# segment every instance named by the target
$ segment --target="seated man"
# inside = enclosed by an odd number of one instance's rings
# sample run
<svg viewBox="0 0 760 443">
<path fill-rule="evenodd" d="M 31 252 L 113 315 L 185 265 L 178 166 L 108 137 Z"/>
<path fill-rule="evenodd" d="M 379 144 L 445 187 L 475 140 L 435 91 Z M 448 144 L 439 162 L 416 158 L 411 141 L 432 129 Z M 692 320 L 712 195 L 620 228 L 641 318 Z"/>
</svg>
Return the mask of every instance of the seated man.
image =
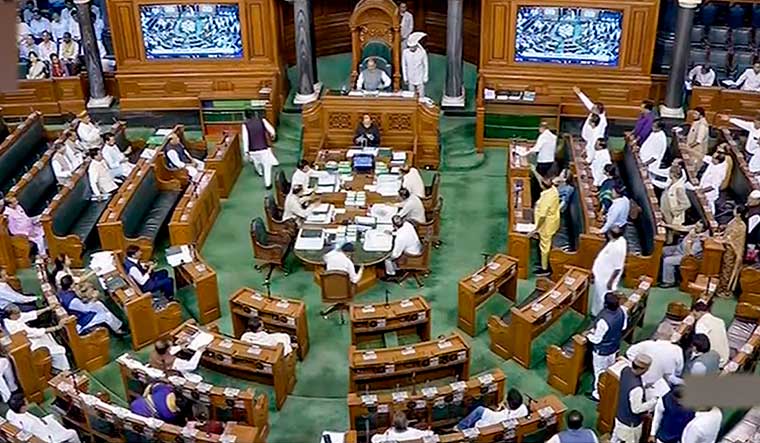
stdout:
<svg viewBox="0 0 760 443">
<path fill-rule="evenodd" d="M 421 430 L 408 426 L 408 421 L 403 411 L 395 411 L 393 418 L 393 425 L 383 433 L 372 436 L 371 443 L 398 443 L 409 440 L 418 440 L 424 437 L 430 437 L 434 435 L 434 432 L 430 430 Z"/>
<path fill-rule="evenodd" d="M 369 58 L 366 63 L 366 69 L 362 70 L 357 81 L 356 88 L 360 90 L 373 92 L 387 89 L 391 84 L 391 80 L 385 71 L 377 68 L 377 64 L 374 58 Z"/>
<path fill-rule="evenodd" d="M 127 246 L 126 257 L 124 263 L 124 267 L 130 277 L 137 284 L 141 291 L 153 293 L 154 297 L 156 296 L 155 292 L 161 292 L 167 300 L 173 300 L 174 296 L 174 282 L 166 270 L 162 270 L 154 271 L 156 263 L 152 261 L 146 264 L 141 262 L 142 252 L 138 246 L 134 245 Z"/>
<path fill-rule="evenodd" d="M 703 334 L 708 337 L 711 349 L 718 353 L 719 357 L 719 365 L 721 368 L 730 360 L 730 350 L 725 322 L 720 318 L 714 315 L 710 311 L 710 306 L 705 301 L 701 300 L 695 304 L 693 309 L 697 320 L 695 326 L 695 334 Z"/>
<path fill-rule="evenodd" d="M 380 133 L 377 124 L 374 122 L 369 114 L 364 114 L 360 123 L 356 128 L 353 141 L 355 145 L 359 146 L 380 147 Z"/>
<path fill-rule="evenodd" d="M 22 312 L 15 304 L 9 304 L 4 311 L 6 316 L 4 323 L 5 328 L 9 334 L 13 334 L 17 332 L 24 332 L 30 343 L 32 351 L 41 348 L 47 348 L 52 358 L 52 367 L 59 371 L 70 370 L 70 365 L 66 356 L 66 349 L 55 341 L 51 333 L 63 329 L 62 324 L 47 328 L 38 328 L 29 326 L 28 323 L 37 319 L 39 315 L 43 314 L 52 310 L 52 307 L 48 307 L 34 311 Z"/>
<path fill-rule="evenodd" d="M 389 258 L 385 260 L 385 273 L 389 276 L 396 276 L 396 265 L 395 261 L 406 254 L 413 255 L 419 255 L 422 251 L 422 246 L 416 230 L 410 222 L 405 220 L 400 216 L 397 215 L 392 218 L 393 225 L 395 229 L 395 236 L 393 249 Z"/>
<path fill-rule="evenodd" d="M 624 228 L 628 221 L 628 217 L 630 209 L 630 200 L 624 195 L 625 191 L 621 184 L 613 188 L 613 200 L 607 213 L 605 223 L 599 232 L 606 233 L 613 227 Z"/>
<path fill-rule="evenodd" d="M 760 62 L 755 62 L 751 68 L 747 68 L 737 79 L 736 81 L 728 80 L 723 80 L 723 83 L 728 86 L 734 86 L 739 88 L 744 91 L 749 91 L 760 92 Z"/>
<path fill-rule="evenodd" d="M 460 421 L 456 428 L 461 431 L 467 429 L 474 428 L 480 428 L 510 420 L 520 419 L 529 415 L 529 410 L 527 405 L 523 403 L 523 398 L 520 392 L 514 388 L 510 388 L 506 397 L 506 405 L 503 401 L 498 407 L 496 411 L 483 406 L 479 406 L 473 410 L 470 414 Z"/>
<path fill-rule="evenodd" d="M 197 176 L 199 171 L 204 170 L 204 164 L 203 162 L 192 157 L 181 142 L 179 138 L 174 132 L 169 135 L 169 140 L 164 147 L 164 152 L 168 166 L 173 169 L 183 169 L 187 170 L 189 176 L 193 178 Z"/>
<path fill-rule="evenodd" d="M 177 346 L 171 346 L 171 343 L 167 340 L 160 339 L 154 344 L 154 348 L 149 357 L 149 366 L 164 371 L 172 370 L 184 373 L 189 372 L 194 372 L 197 368 L 205 348 L 198 349 L 189 360 L 181 358 L 176 355 L 181 349 Z"/>
<path fill-rule="evenodd" d="M 354 284 L 358 283 L 361 278 L 364 269 L 362 265 L 357 273 L 354 264 L 347 254 L 353 253 L 354 249 L 353 243 L 345 243 L 339 248 L 331 251 L 324 255 L 325 266 L 326 271 L 332 271 L 334 270 L 343 271 L 347 273 L 351 282 Z"/>
<path fill-rule="evenodd" d="M 408 190 L 413 195 L 415 195 L 421 199 L 426 196 L 426 192 L 423 180 L 418 170 L 412 166 L 404 166 L 400 169 L 403 175 L 402 180 L 402 187 Z"/>
<path fill-rule="evenodd" d="M 169 423 L 176 424 L 181 420 L 180 409 L 173 386 L 165 383 L 151 383 L 146 388 L 142 396 L 139 396 L 130 403 L 130 410 L 136 414 L 145 417 L 150 417 L 159 419 Z"/>
<path fill-rule="evenodd" d="M 266 332 L 263 328 L 263 324 L 258 317 L 252 317 L 248 322 L 245 333 L 243 333 L 240 339 L 245 342 L 258 345 L 271 346 L 275 346 L 280 342 L 283 346 L 285 356 L 289 355 L 292 351 L 291 338 L 288 334 L 282 333 L 272 333 Z"/>
<path fill-rule="evenodd" d="M 293 173 L 291 179 L 291 187 L 297 185 L 301 187 L 307 191 L 310 183 L 312 169 L 310 163 L 305 160 L 300 160 L 296 169 Z"/>
<path fill-rule="evenodd" d="M 705 375 L 718 373 L 720 369 L 720 356 L 716 350 L 712 349 L 710 340 L 706 334 L 700 333 L 695 333 L 691 342 L 692 348 L 684 367 L 684 375 L 690 374 L 693 375 Z"/>
<path fill-rule="evenodd" d="M 103 199 L 107 200 L 113 192 L 119 188 L 109 171 L 108 166 L 104 159 L 100 149 L 92 149 L 89 153 L 91 161 L 88 167 L 88 176 L 93 196 L 98 199 Z"/>
<path fill-rule="evenodd" d="M 699 64 L 695 66 L 687 73 L 687 77 L 685 83 L 686 90 L 692 90 L 694 86 L 707 87 L 713 86 L 715 84 L 716 74 L 708 62 L 703 64 Z"/>
<path fill-rule="evenodd" d="M 400 204 L 401 208 L 398 213 L 398 216 L 406 220 L 410 220 L 419 223 L 425 223 L 426 221 L 424 205 L 421 200 L 417 195 L 413 194 L 407 188 L 401 188 L 399 191 L 399 195 L 403 201 Z"/>
<path fill-rule="evenodd" d="M 299 225 L 301 225 L 311 212 L 308 207 L 309 203 L 313 200 L 313 196 L 307 195 L 301 185 L 292 184 L 291 189 L 285 199 L 282 218 L 283 221 L 294 220 Z"/>
<path fill-rule="evenodd" d="M 51 164 L 54 174 L 59 185 L 64 185 L 69 183 L 76 169 L 82 163 L 82 159 L 64 143 L 56 143 L 54 146 L 54 153 L 51 159 Z"/>
<path fill-rule="evenodd" d="M 662 253 L 662 282 L 659 287 L 666 288 L 676 287 L 676 270 L 680 265 L 682 259 L 687 255 L 699 256 L 703 250 L 703 240 L 707 236 L 704 224 L 700 221 L 698 221 L 689 228 L 687 233 L 680 241 L 677 245 L 664 246 Z"/>
<path fill-rule="evenodd" d="M 86 149 L 100 148 L 102 144 L 102 138 L 100 128 L 92 120 L 87 111 L 82 111 L 77 117 L 81 120 L 77 126 L 76 132 L 79 140 Z"/>
<path fill-rule="evenodd" d="M 39 418 L 28 411 L 28 407 L 25 399 L 23 393 L 17 393 L 12 395 L 9 401 L 9 409 L 6 414 L 6 418 L 10 423 L 23 430 L 46 442 L 57 443 L 79 443 L 80 439 L 75 431 L 64 428 L 61 424 L 57 422 L 53 416 L 49 415 L 43 418 Z"/>
<path fill-rule="evenodd" d="M 79 71 L 78 67 L 79 63 L 80 48 L 78 43 L 72 39 L 72 36 L 70 32 L 64 32 L 62 40 L 59 45 L 59 50 L 58 54 L 61 62 L 65 64 L 69 72 L 73 74 L 77 73 Z"/>
<path fill-rule="evenodd" d="M 125 154 L 129 154 L 131 151 L 131 147 L 123 154 L 116 142 L 116 137 L 111 133 L 106 133 L 104 136 L 104 144 L 102 150 L 102 155 L 108 167 L 111 176 L 115 179 L 118 177 L 123 179 L 127 177 L 135 167 L 128 159 Z"/>
<path fill-rule="evenodd" d="M 77 319 L 77 332 L 85 331 L 100 325 L 105 325 L 118 336 L 126 335 L 126 331 L 122 330 L 123 323 L 99 300 L 82 300 L 74 289 L 74 278 L 70 275 L 66 275 L 61 278 L 60 288 L 57 294 L 57 298 L 66 311 Z"/>
<path fill-rule="evenodd" d="M 31 252 L 31 256 L 39 255 L 45 258 L 46 254 L 46 246 L 43 227 L 40 222 L 40 216 L 29 217 L 22 206 L 20 205 L 15 197 L 9 197 L 0 203 L 0 212 L 5 215 L 8 221 L 8 229 L 11 235 L 16 235 L 24 237 L 28 239 L 32 245 Z"/>
<path fill-rule="evenodd" d="M 4 268 L 0 268 L 0 311 L 5 310 L 8 305 L 13 304 L 17 305 L 22 312 L 26 312 L 36 310 L 37 297 L 33 295 L 26 295 L 17 291 L 8 283 L 9 277 L 6 270 Z"/>
</svg>

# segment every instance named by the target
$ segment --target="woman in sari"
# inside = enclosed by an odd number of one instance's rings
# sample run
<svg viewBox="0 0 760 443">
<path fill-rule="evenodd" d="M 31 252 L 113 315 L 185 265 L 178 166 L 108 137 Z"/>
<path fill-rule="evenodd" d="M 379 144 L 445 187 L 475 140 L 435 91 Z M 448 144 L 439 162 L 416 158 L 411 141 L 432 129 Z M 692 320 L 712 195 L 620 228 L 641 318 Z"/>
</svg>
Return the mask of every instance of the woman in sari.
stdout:
<svg viewBox="0 0 760 443">
<path fill-rule="evenodd" d="M 729 298 L 733 297 L 734 293 L 741 269 L 746 239 L 747 226 L 743 219 L 746 211 L 744 206 L 740 205 L 734 208 L 733 217 L 731 221 L 727 224 L 724 232 L 721 237 L 725 248 L 719 277 L 719 281 L 716 293 L 719 297 L 725 298 Z"/>
<path fill-rule="evenodd" d="M 44 62 L 40 60 L 39 56 L 34 52 L 30 52 L 28 55 L 29 62 L 27 75 L 27 79 L 33 80 L 40 79 L 44 79 L 48 77 L 47 67 Z"/>
</svg>

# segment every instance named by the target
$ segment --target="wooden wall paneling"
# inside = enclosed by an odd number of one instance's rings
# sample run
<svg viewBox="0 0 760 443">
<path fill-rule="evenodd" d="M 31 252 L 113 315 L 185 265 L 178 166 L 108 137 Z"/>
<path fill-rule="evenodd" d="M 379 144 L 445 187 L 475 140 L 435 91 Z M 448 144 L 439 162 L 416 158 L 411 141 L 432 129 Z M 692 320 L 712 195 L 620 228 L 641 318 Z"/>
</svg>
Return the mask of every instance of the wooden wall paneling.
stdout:
<svg viewBox="0 0 760 443">
<path fill-rule="evenodd" d="M 46 79 L 44 80 L 18 80 L 18 90 L 0 93 L 0 105 L 3 109 L 3 113 L 5 117 L 24 117 L 33 111 L 38 111 L 46 115 L 60 115 L 60 108 L 56 96 L 55 86 L 52 79 Z"/>
</svg>

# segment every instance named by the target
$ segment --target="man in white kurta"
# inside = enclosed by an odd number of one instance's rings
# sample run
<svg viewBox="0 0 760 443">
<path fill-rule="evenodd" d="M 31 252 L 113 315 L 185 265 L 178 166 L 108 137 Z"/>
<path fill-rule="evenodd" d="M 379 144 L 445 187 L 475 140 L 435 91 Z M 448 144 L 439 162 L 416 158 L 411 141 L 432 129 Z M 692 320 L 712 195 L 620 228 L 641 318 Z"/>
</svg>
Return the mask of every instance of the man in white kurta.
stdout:
<svg viewBox="0 0 760 443">
<path fill-rule="evenodd" d="M 385 271 L 387 275 L 392 276 L 396 275 L 396 265 L 394 261 L 401 257 L 403 254 L 416 255 L 422 253 L 422 245 L 415 228 L 410 222 L 403 220 L 399 215 L 392 217 L 393 224 L 396 229 L 393 249 L 389 258 L 385 260 Z"/>
<path fill-rule="evenodd" d="M 760 152 L 760 116 L 756 117 L 753 122 L 737 118 L 731 118 L 726 115 L 721 115 L 722 120 L 727 121 L 735 126 L 740 128 L 748 132 L 744 148 L 747 154 L 754 156 Z"/>
<path fill-rule="evenodd" d="M 47 348 L 50 353 L 52 360 L 52 367 L 60 371 L 69 370 L 70 366 L 66 356 L 66 349 L 55 341 L 50 333 L 63 327 L 57 326 L 44 329 L 29 326 L 28 323 L 37 319 L 39 315 L 51 310 L 50 306 L 36 311 L 21 312 L 17 306 L 13 305 L 8 305 L 5 310 L 7 317 L 4 321 L 4 325 L 9 334 L 13 334 L 17 332 L 24 332 L 30 342 L 32 351 L 41 348 Z"/>
<path fill-rule="evenodd" d="M 408 427 L 408 422 L 403 411 L 396 411 L 393 417 L 393 424 L 384 433 L 372 435 L 371 443 L 401 443 L 405 441 L 415 440 L 416 441 L 428 437 L 432 437 L 435 435 L 433 431 L 429 430 L 422 430 L 411 427 Z"/>
<path fill-rule="evenodd" d="M 80 142 L 86 149 L 99 148 L 102 146 L 102 137 L 100 129 L 92 120 L 90 116 L 84 111 L 79 114 L 80 122 L 77 127 L 76 131 Z"/>
<path fill-rule="evenodd" d="M 604 306 L 604 298 L 606 294 L 617 290 L 624 268 L 627 251 L 627 242 L 623 234 L 623 229 L 615 227 L 609 230 L 609 240 L 599 253 L 595 259 L 592 267 L 592 271 L 594 280 L 594 294 L 590 309 L 592 316 L 597 316 Z"/>
<path fill-rule="evenodd" d="M 699 186 L 703 191 L 709 206 L 709 211 L 715 215 L 715 203 L 719 197 L 720 187 L 728 172 L 728 169 L 724 154 L 717 152 L 711 156 L 705 156 L 703 161 L 708 165 L 700 179 Z"/>
<path fill-rule="evenodd" d="M 407 220 L 412 220 L 418 223 L 425 223 L 426 221 L 424 205 L 421 200 L 417 195 L 413 194 L 406 188 L 401 188 L 398 195 L 402 198 L 401 207 L 397 215 Z"/>
<path fill-rule="evenodd" d="M 716 351 L 720 358 L 720 367 L 722 367 L 729 361 L 730 353 L 730 349 L 725 322 L 711 313 L 708 304 L 700 301 L 695 304 L 693 310 L 697 319 L 695 326 L 695 333 L 706 335 L 710 342 L 710 349 Z"/>
<path fill-rule="evenodd" d="M 599 102 L 595 103 L 584 93 L 577 87 L 573 87 L 573 90 L 587 109 L 589 113 L 585 122 L 584 127 L 588 124 L 592 115 L 597 115 L 599 118 L 599 126 L 602 138 L 605 137 L 608 124 L 603 104 Z"/>
<path fill-rule="evenodd" d="M 760 92 L 760 63 L 755 62 L 752 68 L 747 68 L 734 83 L 743 91 L 747 91 Z"/>
<path fill-rule="evenodd" d="M 287 357 L 292 351 L 291 337 L 285 333 L 271 333 L 263 330 L 263 325 L 259 318 L 255 317 L 249 320 L 246 332 L 242 334 L 240 339 L 245 342 L 258 345 L 275 347 L 278 344 L 282 344 L 284 353 Z"/>
<path fill-rule="evenodd" d="M 291 177 L 291 186 L 299 186 L 305 190 L 308 190 L 311 178 L 312 172 L 311 166 L 308 161 L 304 160 L 300 160 L 297 167 L 293 173 Z"/>
<path fill-rule="evenodd" d="M 403 80 L 408 86 L 408 90 L 414 92 L 418 93 L 419 98 L 425 97 L 425 85 L 428 81 L 428 56 L 426 50 L 419 44 L 419 40 L 427 34 L 419 32 L 413 32 L 407 40 L 407 48 L 403 51 L 402 60 L 402 66 Z"/>
<path fill-rule="evenodd" d="M 401 17 L 400 30 L 402 48 L 405 47 L 406 41 L 413 32 L 414 24 L 414 19 L 412 14 L 408 10 L 408 6 L 405 1 L 404 2 L 399 3 L 399 13 Z"/>
<path fill-rule="evenodd" d="M 110 173 L 107 165 L 99 149 L 93 149 L 90 153 L 91 161 L 88 167 L 88 177 L 93 196 L 97 198 L 106 198 L 112 193 L 118 189 L 118 187 Z"/>
<path fill-rule="evenodd" d="M 425 186 L 422 178 L 418 170 L 412 166 L 402 168 L 403 177 L 402 178 L 402 188 L 409 190 L 410 194 L 414 195 L 420 198 L 424 198 L 426 195 Z"/>
<path fill-rule="evenodd" d="M 581 136 L 585 143 L 586 161 L 593 163 L 598 148 L 597 146 L 600 140 L 605 143 L 605 150 L 606 148 L 606 142 L 604 142 L 605 132 L 604 134 L 604 129 L 600 124 L 600 117 L 595 114 L 590 114 L 586 120 L 582 128 Z"/>
<path fill-rule="evenodd" d="M 51 415 L 40 418 L 27 411 L 27 405 L 23 395 L 19 393 L 12 396 L 9 403 L 9 409 L 6 415 L 6 419 L 12 424 L 22 430 L 25 431 L 46 442 L 55 443 L 79 443 L 80 441 L 77 432 L 65 428 Z"/>
<path fill-rule="evenodd" d="M 4 402 L 8 402 L 9 399 L 14 391 L 18 390 L 18 387 L 12 365 L 9 359 L 5 357 L 0 357 L 0 398 Z"/>
<path fill-rule="evenodd" d="M 667 137 L 661 122 L 655 121 L 652 127 L 652 132 L 642 144 L 638 153 L 641 161 L 648 171 L 653 182 L 660 181 L 664 181 L 668 176 L 669 169 L 660 167 L 662 160 L 667 148 Z"/>
<path fill-rule="evenodd" d="M 105 141 L 102 151 L 102 155 L 112 177 L 115 178 L 119 177 L 123 178 L 128 176 L 134 168 L 134 165 L 128 161 L 127 157 L 122 152 L 116 142 L 116 140 L 113 134 L 106 134 Z"/>
<path fill-rule="evenodd" d="M 282 221 L 293 220 L 300 225 L 312 212 L 310 208 L 305 206 L 311 199 L 311 197 L 304 194 L 303 188 L 299 185 L 291 185 L 291 190 L 288 194 L 285 199 L 282 218 Z"/>
<path fill-rule="evenodd" d="M 611 164 L 611 155 L 608 149 L 605 141 L 601 139 L 597 139 L 590 161 L 590 168 L 594 186 L 601 186 L 604 181 L 608 178 L 605 169 L 606 165 Z"/>
<path fill-rule="evenodd" d="M 687 74 L 685 85 L 687 90 L 692 90 L 693 86 L 709 87 L 714 85 L 716 77 L 715 71 L 707 64 L 701 64 L 693 67 Z"/>
<path fill-rule="evenodd" d="M 539 135 L 533 147 L 525 153 L 527 154 L 537 153 L 537 172 L 544 177 L 549 171 L 554 163 L 557 144 L 557 137 L 550 129 L 547 122 L 542 122 L 539 127 Z"/>
<path fill-rule="evenodd" d="M 662 340 L 645 340 L 630 346 L 626 352 L 626 358 L 633 360 L 637 355 L 642 354 L 649 355 L 652 360 L 651 366 L 647 372 L 642 375 L 642 381 L 645 387 L 646 394 L 646 398 L 654 398 L 653 391 L 654 383 L 661 379 L 671 383 L 678 383 L 684 368 L 684 363 L 683 350 L 677 345 L 673 343 L 668 339 Z M 650 385 L 650 389 L 647 389 L 647 385 Z"/>
<path fill-rule="evenodd" d="M 67 149 L 65 143 L 59 143 L 54 146 L 55 151 L 51 159 L 51 165 L 57 181 L 61 186 L 69 183 L 76 168 L 69 157 L 66 154 Z"/>
<path fill-rule="evenodd" d="M 357 273 L 354 264 L 347 254 L 354 252 L 354 247 L 352 243 L 345 243 L 339 248 L 333 250 L 324 255 L 324 258 L 326 271 L 342 271 L 348 274 L 350 280 L 353 284 L 357 284 L 361 278 L 364 269 L 362 265 Z"/>
<path fill-rule="evenodd" d="M 716 443 L 720 431 L 723 417 L 721 409 L 715 407 L 697 411 L 693 419 L 687 423 L 681 436 L 680 443 Z"/>
</svg>

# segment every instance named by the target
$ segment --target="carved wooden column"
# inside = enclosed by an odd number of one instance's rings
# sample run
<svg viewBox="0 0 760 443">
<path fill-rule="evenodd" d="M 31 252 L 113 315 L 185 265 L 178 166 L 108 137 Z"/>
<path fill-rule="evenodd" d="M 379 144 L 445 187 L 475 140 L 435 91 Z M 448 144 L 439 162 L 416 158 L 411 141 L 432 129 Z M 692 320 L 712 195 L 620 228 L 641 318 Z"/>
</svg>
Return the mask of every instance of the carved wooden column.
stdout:
<svg viewBox="0 0 760 443">
<path fill-rule="evenodd" d="M 316 59 L 314 45 L 314 30 L 313 25 L 311 0 L 287 0 L 293 4 L 294 12 L 295 40 L 295 45 L 298 77 L 297 84 L 297 92 L 293 102 L 296 104 L 304 104 L 312 102 L 318 98 L 320 90 L 317 79 Z"/>
<path fill-rule="evenodd" d="M 446 40 L 447 60 L 447 67 L 445 88 L 443 98 L 441 103 L 442 107 L 465 107 L 465 97 L 463 85 L 463 0 L 448 0 Z"/>
<path fill-rule="evenodd" d="M 101 59 L 94 30 L 91 14 L 91 9 L 90 0 L 75 0 L 81 36 L 81 45 L 88 76 L 89 90 L 90 97 L 86 107 L 91 108 L 109 108 L 114 98 L 106 94 Z"/>
<path fill-rule="evenodd" d="M 684 81 L 689 62 L 690 52 L 690 35 L 695 13 L 695 9 L 701 2 L 701 0 L 678 0 L 679 7 L 678 8 L 673 57 L 667 83 L 665 102 L 661 107 L 660 112 L 661 116 L 671 118 L 683 118 L 684 114 L 682 105 L 684 86 Z"/>
</svg>

